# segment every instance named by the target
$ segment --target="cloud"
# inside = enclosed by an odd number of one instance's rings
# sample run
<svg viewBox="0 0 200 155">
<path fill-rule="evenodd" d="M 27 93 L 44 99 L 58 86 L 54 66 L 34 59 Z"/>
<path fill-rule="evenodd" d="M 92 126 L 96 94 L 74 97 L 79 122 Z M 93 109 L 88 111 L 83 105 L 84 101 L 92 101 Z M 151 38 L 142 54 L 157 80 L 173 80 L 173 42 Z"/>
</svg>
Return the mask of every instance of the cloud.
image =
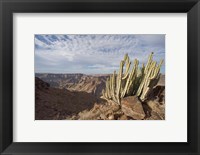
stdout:
<svg viewBox="0 0 200 155">
<path fill-rule="evenodd" d="M 107 73 L 111 73 L 115 70 L 118 69 L 120 60 L 123 59 L 125 53 L 128 53 L 131 59 L 132 60 L 136 58 L 142 63 L 146 62 L 150 53 L 150 52 L 154 52 L 154 60 L 158 61 L 165 58 L 165 35 L 161 34 L 144 35 L 99 35 L 92 34 L 90 35 L 35 35 L 35 71 L 38 72 L 64 73 L 81 73 L 90 74 Z M 163 64 L 162 71 L 163 72 L 165 71 L 165 67 Z"/>
</svg>

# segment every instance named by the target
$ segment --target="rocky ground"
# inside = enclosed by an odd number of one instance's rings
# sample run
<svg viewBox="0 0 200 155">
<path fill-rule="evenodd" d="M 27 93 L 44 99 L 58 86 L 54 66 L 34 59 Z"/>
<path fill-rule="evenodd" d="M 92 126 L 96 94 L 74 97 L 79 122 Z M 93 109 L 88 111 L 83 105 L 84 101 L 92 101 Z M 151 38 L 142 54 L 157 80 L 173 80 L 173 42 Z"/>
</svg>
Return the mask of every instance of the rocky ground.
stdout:
<svg viewBox="0 0 200 155">
<path fill-rule="evenodd" d="M 51 120 L 55 119 L 80 120 L 165 120 L 165 78 L 166 77 L 162 76 L 158 84 L 154 89 L 149 100 L 145 102 L 141 102 L 136 96 L 131 96 L 123 98 L 121 102 L 121 106 L 111 101 L 107 101 L 100 98 L 102 89 L 105 87 L 105 81 L 108 75 L 102 76 L 103 75 L 93 76 L 88 76 L 81 74 L 60 75 L 46 74 L 40 74 L 39 78 L 35 78 L 35 97 L 36 101 L 35 108 L 35 120 Z"/>
<path fill-rule="evenodd" d="M 64 119 L 67 117 L 65 116 L 70 116 L 74 114 L 76 114 L 87 109 L 91 109 L 94 105 L 96 103 L 102 103 L 102 99 L 97 99 L 93 94 L 85 92 L 72 92 L 66 89 L 63 89 L 53 88 L 47 83 L 36 77 L 35 82 L 35 119 L 38 120 L 45 120 L 60 119 Z"/>
<path fill-rule="evenodd" d="M 142 102 L 135 96 L 131 96 L 123 98 L 121 102 L 121 107 L 115 103 L 111 101 L 107 101 L 106 100 L 104 104 L 95 104 L 93 108 L 89 110 L 85 110 L 75 115 L 66 118 L 69 119 L 73 119 L 78 120 L 76 119 L 83 120 L 119 120 L 164 120 L 165 118 L 165 111 L 164 94 L 164 90 L 162 86 L 163 91 L 162 89 L 158 92 L 154 92 L 157 96 L 146 102 Z M 159 88 L 161 88 L 160 85 Z"/>
</svg>

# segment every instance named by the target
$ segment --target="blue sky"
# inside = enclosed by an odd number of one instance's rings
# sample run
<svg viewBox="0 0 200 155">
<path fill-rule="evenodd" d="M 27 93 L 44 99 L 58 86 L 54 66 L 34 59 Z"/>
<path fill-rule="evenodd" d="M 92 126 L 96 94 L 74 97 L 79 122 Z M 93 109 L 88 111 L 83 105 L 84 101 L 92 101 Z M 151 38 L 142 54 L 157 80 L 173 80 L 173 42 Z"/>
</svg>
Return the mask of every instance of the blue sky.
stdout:
<svg viewBox="0 0 200 155">
<path fill-rule="evenodd" d="M 118 70 L 120 61 L 124 56 L 127 52 L 132 62 L 136 57 L 139 61 L 140 65 L 147 62 L 148 56 L 151 52 L 154 52 L 154 60 L 159 61 L 163 58 L 165 60 L 165 34 L 139 34 L 135 35 L 129 34 L 122 34 L 118 35 L 112 34 L 89 34 L 87 35 L 35 35 L 35 73 L 73 73 L 96 74 L 102 74 L 113 73 L 114 70 Z M 165 65 L 164 63 L 160 71 L 164 74 L 165 72 Z"/>
</svg>

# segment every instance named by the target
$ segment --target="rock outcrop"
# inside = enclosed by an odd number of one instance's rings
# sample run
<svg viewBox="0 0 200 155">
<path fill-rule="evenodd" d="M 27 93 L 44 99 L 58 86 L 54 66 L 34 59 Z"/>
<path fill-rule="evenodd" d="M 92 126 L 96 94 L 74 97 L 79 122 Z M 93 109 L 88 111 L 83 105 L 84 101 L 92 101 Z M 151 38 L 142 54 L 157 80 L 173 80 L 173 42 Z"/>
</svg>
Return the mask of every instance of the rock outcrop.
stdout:
<svg viewBox="0 0 200 155">
<path fill-rule="evenodd" d="M 137 96 L 131 96 L 123 98 L 121 102 L 122 110 L 125 115 L 134 118 L 132 119 L 140 120 L 144 119 L 145 115 L 145 113 L 143 109 L 142 103 L 139 100 Z"/>
</svg>

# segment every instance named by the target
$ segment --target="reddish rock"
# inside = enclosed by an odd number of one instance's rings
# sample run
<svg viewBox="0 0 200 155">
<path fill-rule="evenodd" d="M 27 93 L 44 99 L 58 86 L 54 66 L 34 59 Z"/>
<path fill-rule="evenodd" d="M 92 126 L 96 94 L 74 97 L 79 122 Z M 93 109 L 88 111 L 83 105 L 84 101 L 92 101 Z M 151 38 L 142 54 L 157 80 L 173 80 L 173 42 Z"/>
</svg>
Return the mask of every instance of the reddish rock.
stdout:
<svg viewBox="0 0 200 155">
<path fill-rule="evenodd" d="M 145 115 L 142 105 L 142 104 L 136 96 L 129 96 L 131 97 L 127 97 L 123 99 L 122 99 L 121 103 L 122 105 L 122 110 L 126 116 L 132 117 L 133 119 L 140 120 L 144 119 Z"/>
<path fill-rule="evenodd" d="M 122 115 L 119 119 L 120 120 L 128 120 L 127 116 L 126 115 Z"/>
</svg>

